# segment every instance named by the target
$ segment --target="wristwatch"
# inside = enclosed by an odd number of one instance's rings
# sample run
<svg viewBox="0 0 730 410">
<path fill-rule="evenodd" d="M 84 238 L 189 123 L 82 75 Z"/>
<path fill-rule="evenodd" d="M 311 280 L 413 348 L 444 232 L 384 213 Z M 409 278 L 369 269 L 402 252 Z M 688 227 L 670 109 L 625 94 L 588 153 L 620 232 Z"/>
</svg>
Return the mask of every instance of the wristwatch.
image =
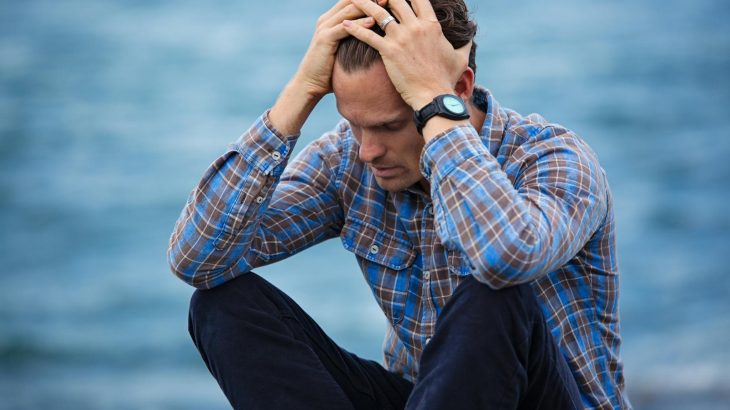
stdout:
<svg viewBox="0 0 730 410">
<path fill-rule="evenodd" d="M 429 104 L 414 112 L 414 120 L 419 134 L 422 134 L 423 128 L 428 120 L 437 115 L 454 120 L 461 120 L 471 118 L 463 100 L 459 96 L 448 94 L 436 96 Z"/>
</svg>

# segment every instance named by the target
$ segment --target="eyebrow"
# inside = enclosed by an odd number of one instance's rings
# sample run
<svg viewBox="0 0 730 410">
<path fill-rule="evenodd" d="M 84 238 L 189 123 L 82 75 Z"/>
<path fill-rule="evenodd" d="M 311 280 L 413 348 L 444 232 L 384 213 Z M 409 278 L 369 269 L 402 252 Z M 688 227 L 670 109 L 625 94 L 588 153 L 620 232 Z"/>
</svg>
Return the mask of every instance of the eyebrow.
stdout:
<svg viewBox="0 0 730 410">
<path fill-rule="evenodd" d="M 380 121 L 376 123 L 364 125 L 358 124 L 340 113 L 341 116 L 345 119 L 352 125 L 367 128 L 374 128 L 387 126 L 404 122 L 410 119 L 399 117 L 388 119 L 384 121 Z"/>
</svg>

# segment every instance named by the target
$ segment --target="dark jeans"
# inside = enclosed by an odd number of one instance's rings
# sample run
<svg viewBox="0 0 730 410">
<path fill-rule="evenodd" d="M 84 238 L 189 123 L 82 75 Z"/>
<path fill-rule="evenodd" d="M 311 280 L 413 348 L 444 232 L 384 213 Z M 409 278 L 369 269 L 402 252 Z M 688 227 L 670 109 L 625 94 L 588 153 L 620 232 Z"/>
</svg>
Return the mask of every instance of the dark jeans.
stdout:
<svg viewBox="0 0 730 410">
<path fill-rule="evenodd" d="M 309 316 L 287 295 L 256 274 L 249 273 L 211 290 L 195 291 L 191 301 L 189 327 L 190 333 L 204 361 L 235 409 L 496 409 L 572 409 L 581 407 L 580 395 L 575 380 L 548 329 L 531 288 L 525 285 L 495 291 L 471 278 L 466 279 L 457 289 L 439 317 L 434 335 L 422 354 L 418 379 L 414 384 L 388 371 L 376 362 L 363 359 L 337 346 Z"/>
</svg>

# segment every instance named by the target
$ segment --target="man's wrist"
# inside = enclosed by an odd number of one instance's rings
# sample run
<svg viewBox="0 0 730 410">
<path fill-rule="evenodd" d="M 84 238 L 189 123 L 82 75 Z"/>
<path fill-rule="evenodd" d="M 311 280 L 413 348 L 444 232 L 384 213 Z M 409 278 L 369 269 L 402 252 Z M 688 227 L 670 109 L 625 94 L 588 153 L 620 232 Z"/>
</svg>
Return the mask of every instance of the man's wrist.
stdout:
<svg viewBox="0 0 730 410">
<path fill-rule="evenodd" d="M 283 90 L 269 113 L 269 119 L 275 128 L 285 135 L 298 135 L 301 129 L 314 108 L 322 97 L 313 95 L 307 91 L 306 87 L 294 78 Z"/>
<path fill-rule="evenodd" d="M 433 138 L 451 128 L 456 126 L 469 124 L 470 114 L 465 102 L 458 96 L 454 90 L 442 89 L 445 91 L 431 91 L 437 93 L 436 95 L 427 100 L 431 92 L 424 94 L 420 97 L 419 104 L 424 103 L 418 109 L 414 110 L 414 119 L 418 132 L 423 136 L 425 141 L 428 142 Z"/>
<path fill-rule="evenodd" d="M 443 117 L 436 116 L 427 122 L 423 129 L 423 136 L 425 143 L 427 143 L 438 136 L 443 134 L 447 131 L 456 127 L 470 124 L 469 120 L 453 120 Z"/>
<path fill-rule="evenodd" d="M 436 89 L 432 89 L 420 93 L 415 96 L 414 97 L 411 102 L 411 105 L 414 111 L 420 110 L 433 101 L 437 96 L 447 94 L 455 94 L 454 88 L 445 87 Z"/>
</svg>

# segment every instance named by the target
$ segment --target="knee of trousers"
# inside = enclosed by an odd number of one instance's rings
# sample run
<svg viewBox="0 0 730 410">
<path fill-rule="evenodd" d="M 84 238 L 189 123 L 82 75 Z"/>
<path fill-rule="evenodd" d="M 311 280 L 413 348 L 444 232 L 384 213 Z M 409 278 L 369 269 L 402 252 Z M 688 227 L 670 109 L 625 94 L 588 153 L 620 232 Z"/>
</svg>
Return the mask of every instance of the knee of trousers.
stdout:
<svg viewBox="0 0 730 410">
<path fill-rule="evenodd" d="M 191 327 L 214 326 L 220 321 L 224 321 L 234 316 L 239 320 L 245 320 L 246 315 L 251 311 L 260 310 L 264 304 L 272 304 L 266 293 L 266 289 L 272 286 L 262 278 L 253 272 L 248 272 L 226 283 L 211 289 L 203 290 L 199 289 L 194 292 L 190 301 L 189 319 Z"/>
<path fill-rule="evenodd" d="M 446 307 L 444 313 L 453 318 L 467 318 L 471 321 L 485 321 L 493 324 L 494 318 L 505 319 L 510 318 L 522 323 L 528 323 L 543 316 L 541 312 L 531 286 L 526 284 L 495 290 L 471 277 L 469 277 L 458 287 Z"/>
<path fill-rule="evenodd" d="M 536 299 L 531 286 L 527 283 L 520 285 L 499 289 L 493 289 L 471 277 L 470 277 L 456 289 L 455 296 L 457 296 L 455 302 L 470 309 L 475 309 L 482 312 L 491 312 L 508 311 L 519 314 L 532 314 L 538 308 Z"/>
</svg>

